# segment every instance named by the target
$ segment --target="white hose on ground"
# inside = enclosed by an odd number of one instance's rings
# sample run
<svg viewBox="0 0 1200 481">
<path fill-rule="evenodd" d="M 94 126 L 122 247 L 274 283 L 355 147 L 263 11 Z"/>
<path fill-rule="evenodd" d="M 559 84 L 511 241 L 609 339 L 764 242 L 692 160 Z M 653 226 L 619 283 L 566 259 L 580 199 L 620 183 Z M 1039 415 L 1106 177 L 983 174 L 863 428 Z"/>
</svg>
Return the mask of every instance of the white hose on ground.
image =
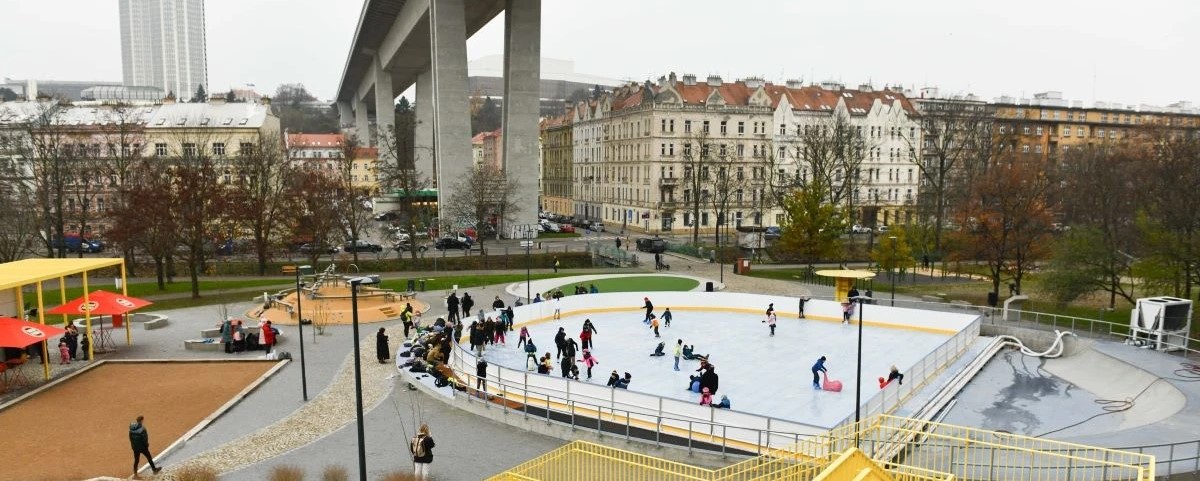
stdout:
<svg viewBox="0 0 1200 481">
<path fill-rule="evenodd" d="M 1057 358 L 1062 356 L 1065 349 L 1065 345 L 1063 339 L 1066 335 L 1077 336 L 1072 332 L 1055 330 L 1056 338 L 1054 342 L 1046 351 L 1039 353 L 1032 351 L 1021 342 L 1021 340 L 1013 336 L 1002 335 L 996 337 L 1005 343 L 1016 347 L 1024 354 L 1028 356 L 1050 358 Z"/>
</svg>

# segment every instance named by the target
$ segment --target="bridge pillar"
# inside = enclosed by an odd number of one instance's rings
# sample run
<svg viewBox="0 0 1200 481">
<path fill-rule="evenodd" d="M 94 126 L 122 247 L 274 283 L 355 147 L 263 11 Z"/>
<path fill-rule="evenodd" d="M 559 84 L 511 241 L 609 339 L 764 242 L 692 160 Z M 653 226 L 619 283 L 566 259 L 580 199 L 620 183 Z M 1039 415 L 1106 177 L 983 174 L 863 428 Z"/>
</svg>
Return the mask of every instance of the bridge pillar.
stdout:
<svg viewBox="0 0 1200 481">
<path fill-rule="evenodd" d="M 414 156 L 418 170 L 430 179 L 437 179 L 437 165 L 435 161 L 433 138 L 434 119 L 433 78 L 431 70 L 418 74 L 416 81 L 416 99 L 415 108 L 416 124 L 414 130 Z"/>
<path fill-rule="evenodd" d="M 519 188 L 513 192 L 513 202 L 520 207 L 519 211 L 510 215 L 503 222 L 516 225 L 537 223 L 539 185 L 538 180 L 540 93 L 540 24 L 541 0 L 506 0 L 505 17 L 504 92 L 502 125 L 503 131 L 503 168 L 509 181 L 519 183 Z M 506 233 L 508 229 L 506 224 L 498 232 Z"/>
<path fill-rule="evenodd" d="M 378 139 L 386 134 L 391 136 L 395 123 L 395 96 L 392 86 L 392 78 L 390 72 L 384 69 L 382 59 L 375 55 L 373 61 L 373 79 L 375 87 L 376 133 L 377 137 L 373 145 L 381 145 Z"/>
<path fill-rule="evenodd" d="M 345 128 L 354 125 L 355 120 L 352 108 L 349 102 L 345 101 L 338 101 L 336 104 L 337 110 L 339 117 L 339 128 Z"/>
<path fill-rule="evenodd" d="M 436 179 L 438 188 L 439 219 L 443 226 L 449 221 L 447 209 L 458 179 L 465 179 L 472 166 L 471 143 L 471 127 L 468 109 L 468 94 L 464 0 L 438 0 L 430 2 L 431 64 L 433 111 L 433 139 Z"/>
<path fill-rule="evenodd" d="M 358 139 L 359 145 L 366 146 L 369 142 L 370 136 L 368 110 L 366 102 L 357 94 L 354 108 L 355 120 L 354 134 Z"/>
</svg>

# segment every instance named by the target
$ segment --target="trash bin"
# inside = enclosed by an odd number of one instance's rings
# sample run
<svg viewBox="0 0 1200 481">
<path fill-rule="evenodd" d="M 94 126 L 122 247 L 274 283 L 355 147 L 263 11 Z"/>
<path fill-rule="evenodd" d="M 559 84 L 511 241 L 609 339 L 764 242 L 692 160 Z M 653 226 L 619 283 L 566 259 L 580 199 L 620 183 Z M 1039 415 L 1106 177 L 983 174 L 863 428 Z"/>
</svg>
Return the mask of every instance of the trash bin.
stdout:
<svg viewBox="0 0 1200 481">
<path fill-rule="evenodd" d="M 734 272 L 737 274 L 745 275 L 749 274 L 750 270 L 750 260 L 747 258 L 737 258 L 736 260 Z"/>
<path fill-rule="evenodd" d="M 989 292 L 987 296 L 987 301 L 989 306 L 993 308 L 997 307 L 998 301 L 998 297 L 997 293 L 993 292 Z"/>
<path fill-rule="evenodd" d="M 707 281 L 706 284 L 705 289 L 706 287 L 706 292 L 714 292 L 714 283 L 711 281 Z"/>
<path fill-rule="evenodd" d="M 407 283 L 407 289 L 405 289 L 409 292 L 415 292 L 416 281 L 413 279 L 408 279 L 406 285 Z"/>
<path fill-rule="evenodd" d="M 422 279 L 418 281 L 419 287 L 419 291 L 424 292 L 426 291 L 426 280 Z"/>
</svg>

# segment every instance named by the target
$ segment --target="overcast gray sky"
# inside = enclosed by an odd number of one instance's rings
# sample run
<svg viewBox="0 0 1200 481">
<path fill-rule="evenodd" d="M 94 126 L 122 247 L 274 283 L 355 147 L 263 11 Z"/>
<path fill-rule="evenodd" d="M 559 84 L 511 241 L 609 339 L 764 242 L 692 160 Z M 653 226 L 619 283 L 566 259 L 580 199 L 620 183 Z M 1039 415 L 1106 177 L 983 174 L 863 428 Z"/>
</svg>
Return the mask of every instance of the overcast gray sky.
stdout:
<svg viewBox="0 0 1200 481">
<path fill-rule="evenodd" d="M 1165 105 L 1178 100 L 1197 100 L 1195 80 L 1197 76 L 1196 47 L 1200 45 L 1200 2 L 1185 0 L 1149 0 L 1113 5 L 1106 2 L 1063 0 L 911 0 L 907 1 L 709 0 L 543 0 L 543 56 L 576 60 L 577 71 L 616 78 L 651 79 L 668 72 L 723 75 L 727 79 L 756 75 L 778 82 L 791 78 L 839 80 L 851 85 L 872 81 L 874 85 L 939 86 L 943 92 L 974 92 L 988 99 L 1003 94 L 1018 96 L 1057 89 L 1070 99 Z M 362 0 L 206 0 L 210 92 L 251 82 L 267 94 L 282 82 L 302 82 L 321 98 L 333 97 L 362 5 Z M 0 1 L 5 26 L 0 29 L 0 76 L 15 78 L 121 80 L 119 29 L 116 0 Z M 469 58 L 502 52 L 502 22 L 499 18 L 471 39 Z"/>
</svg>

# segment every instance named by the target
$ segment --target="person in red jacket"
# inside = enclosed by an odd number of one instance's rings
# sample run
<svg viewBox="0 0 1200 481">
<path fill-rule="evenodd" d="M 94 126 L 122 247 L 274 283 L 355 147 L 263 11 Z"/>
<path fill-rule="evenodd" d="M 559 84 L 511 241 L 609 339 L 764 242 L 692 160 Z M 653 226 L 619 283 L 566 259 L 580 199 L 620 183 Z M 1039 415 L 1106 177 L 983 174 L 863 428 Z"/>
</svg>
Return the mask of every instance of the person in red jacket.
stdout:
<svg viewBox="0 0 1200 481">
<path fill-rule="evenodd" d="M 275 332 L 271 322 L 264 317 L 260 323 L 259 343 L 262 345 L 265 352 L 270 353 L 275 342 Z"/>
</svg>

